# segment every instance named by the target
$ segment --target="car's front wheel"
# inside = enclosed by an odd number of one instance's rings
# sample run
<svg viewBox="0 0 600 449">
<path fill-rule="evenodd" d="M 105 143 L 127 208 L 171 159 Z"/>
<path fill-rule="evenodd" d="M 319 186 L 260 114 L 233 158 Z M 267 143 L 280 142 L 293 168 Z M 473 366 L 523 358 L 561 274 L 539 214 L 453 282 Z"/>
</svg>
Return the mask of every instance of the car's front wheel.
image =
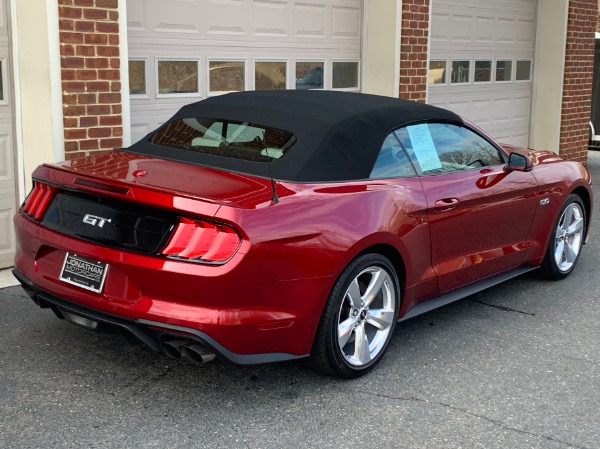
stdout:
<svg viewBox="0 0 600 449">
<path fill-rule="evenodd" d="M 344 271 L 334 286 L 322 315 L 313 346 L 311 357 L 313 366 L 322 371 L 341 378 L 354 378 L 369 372 L 381 359 L 388 345 L 394 330 L 398 314 L 400 292 L 398 278 L 390 260 L 379 254 L 365 254 L 354 260 Z"/>
<path fill-rule="evenodd" d="M 586 225 L 586 214 L 584 205 L 579 196 L 575 194 L 571 194 L 567 199 L 560 212 L 552 232 L 546 254 L 541 268 L 543 273 L 546 278 L 554 280 L 559 280 L 564 278 L 572 272 L 579 258 L 584 241 Z"/>
</svg>

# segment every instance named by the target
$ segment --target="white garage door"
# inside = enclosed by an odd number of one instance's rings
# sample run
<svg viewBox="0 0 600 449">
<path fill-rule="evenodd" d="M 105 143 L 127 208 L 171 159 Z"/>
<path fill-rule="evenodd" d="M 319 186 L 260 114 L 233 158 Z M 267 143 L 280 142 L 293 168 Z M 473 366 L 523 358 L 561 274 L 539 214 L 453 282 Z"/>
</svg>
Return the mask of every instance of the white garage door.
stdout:
<svg viewBox="0 0 600 449">
<path fill-rule="evenodd" d="M 15 234 L 12 219 L 16 211 L 16 189 L 13 146 L 13 119 L 9 62 L 9 38 L 7 5 L 5 0 L 0 0 L 0 268 L 12 267 L 15 250 Z"/>
<path fill-rule="evenodd" d="M 213 95 L 234 91 L 260 89 L 299 89 L 318 88 L 356 91 L 360 90 L 360 59 L 362 16 L 362 0 L 305 0 L 301 1 L 277 0 L 127 0 L 129 61 L 132 138 L 134 142 L 165 121 L 182 105 Z"/>
<path fill-rule="evenodd" d="M 447 108 L 475 122 L 500 141 L 524 146 L 528 145 L 529 139 L 533 65 L 535 45 L 536 0 L 433 0 L 432 13 L 431 47 L 429 69 L 428 100 L 430 104 Z"/>
</svg>

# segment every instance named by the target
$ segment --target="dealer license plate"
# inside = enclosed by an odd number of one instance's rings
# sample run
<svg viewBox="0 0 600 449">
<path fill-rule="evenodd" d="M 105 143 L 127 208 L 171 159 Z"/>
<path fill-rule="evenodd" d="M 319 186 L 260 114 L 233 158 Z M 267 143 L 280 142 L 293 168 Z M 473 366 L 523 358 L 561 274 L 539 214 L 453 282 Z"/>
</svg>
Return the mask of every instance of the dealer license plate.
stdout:
<svg viewBox="0 0 600 449">
<path fill-rule="evenodd" d="M 87 290 L 100 293 L 102 290 L 108 269 L 108 264 L 93 260 L 71 253 L 67 253 L 65 259 L 59 278 L 60 280 Z"/>
</svg>

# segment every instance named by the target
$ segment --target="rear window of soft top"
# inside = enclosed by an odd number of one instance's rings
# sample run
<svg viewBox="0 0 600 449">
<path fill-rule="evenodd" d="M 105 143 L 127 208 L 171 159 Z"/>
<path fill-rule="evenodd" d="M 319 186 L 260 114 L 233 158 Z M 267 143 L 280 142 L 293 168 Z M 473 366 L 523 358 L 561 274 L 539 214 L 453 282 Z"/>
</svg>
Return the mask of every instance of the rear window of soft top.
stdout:
<svg viewBox="0 0 600 449">
<path fill-rule="evenodd" d="M 165 125 L 149 138 L 149 142 L 153 144 L 168 147 L 232 158 L 260 162 L 271 162 L 280 158 L 293 146 L 297 139 L 291 132 L 267 126 L 246 122 L 206 118 L 181 118 Z"/>
</svg>

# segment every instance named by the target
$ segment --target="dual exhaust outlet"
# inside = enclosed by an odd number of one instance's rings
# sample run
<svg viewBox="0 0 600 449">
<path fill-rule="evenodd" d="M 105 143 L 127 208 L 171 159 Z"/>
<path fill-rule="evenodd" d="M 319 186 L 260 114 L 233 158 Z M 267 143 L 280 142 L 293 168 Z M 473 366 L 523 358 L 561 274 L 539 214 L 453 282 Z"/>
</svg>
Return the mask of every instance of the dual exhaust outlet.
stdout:
<svg viewBox="0 0 600 449">
<path fill-rule="evenodd" d="M 179 360 L 184 358 L 197 365 L 201 365 L 215 359 L 215 354 L 211 352 L 204 346 L 191 340 L 183 339 L 175 339 L 171 340 L 167 340 L 160 343 L 160 347 L 165 354 L 171 358 Z"/>
</svg>

